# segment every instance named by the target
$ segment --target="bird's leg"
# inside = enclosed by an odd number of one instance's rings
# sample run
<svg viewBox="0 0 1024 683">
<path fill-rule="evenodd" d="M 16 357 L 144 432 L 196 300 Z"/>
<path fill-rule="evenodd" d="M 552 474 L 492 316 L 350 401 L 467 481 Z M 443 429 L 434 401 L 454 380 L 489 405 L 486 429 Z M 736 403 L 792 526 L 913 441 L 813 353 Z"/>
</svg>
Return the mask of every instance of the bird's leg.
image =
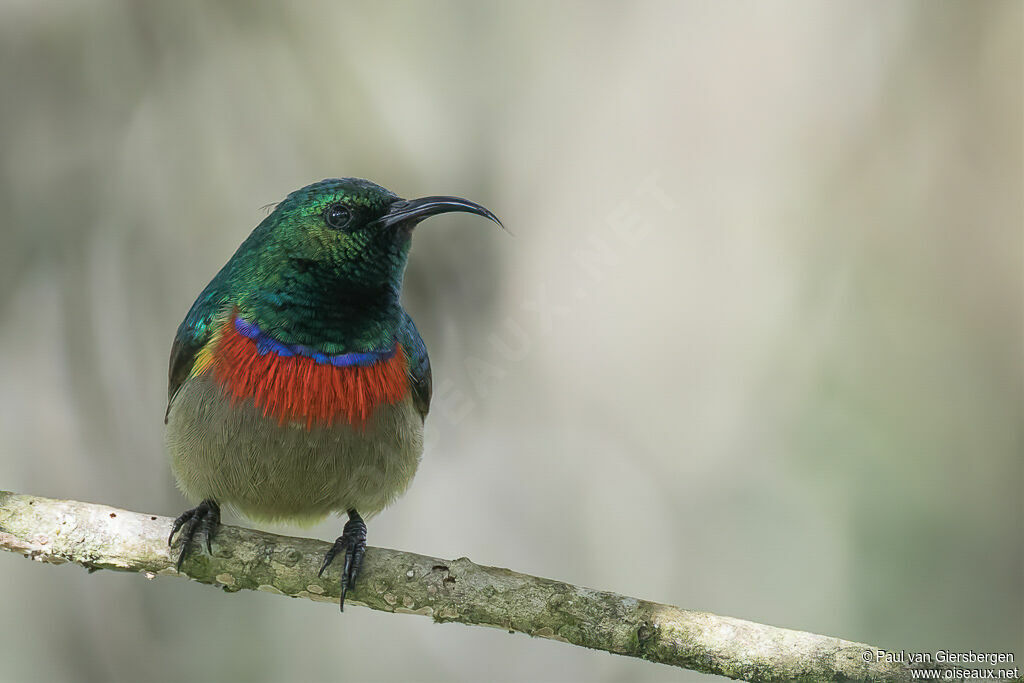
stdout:
<svg viewBox="0 0 1024 683">
<path fill-rule="evenodd" d="M 331 549 L 327 552 L 318 576 L 322 575 L 338 553 L 344 551 L 344 564 L 341 575 L 341 586 L 340 607 L 343 612 L 347 590 L 352 587 L 360 570 L 366 547 L 367 526 L 356 510 L 351 509 L 347 512 L 349 519 L 344 527 L 342 536 L 338 537 Z"/>
<path fill-rule="evenodd" d="M 183 563 L 191 548 L 193 539 L 199 531 L 205 535 L 206 544 L 208 552 L 212 554 L 211 540 L 220 523 L 220 508 L 217 502 L 211 499 L 206 499 L 196 507 L 186 511 L 176 518 L 168 539 L 168 544 L 171 545 L 175 534 L 184 527 L 181 539 L 181 548 L 176 565 L 177 570 L 180 571 Z"/>
</svg>

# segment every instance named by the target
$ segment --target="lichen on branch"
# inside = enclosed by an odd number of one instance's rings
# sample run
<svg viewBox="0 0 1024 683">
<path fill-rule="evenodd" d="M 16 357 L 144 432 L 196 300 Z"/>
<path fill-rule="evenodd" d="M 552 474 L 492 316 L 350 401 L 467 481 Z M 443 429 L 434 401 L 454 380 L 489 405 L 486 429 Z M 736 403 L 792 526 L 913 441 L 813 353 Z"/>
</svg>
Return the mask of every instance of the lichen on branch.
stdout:
<svg viewBox="0 0 1024 683">
<path fill-rule="evenodd" d="M 368 548 L 360 577 L 345 602 L 388 612 L 430 615 L 434 621 L 489 626 L 693 670 L 750 681 L 911 681 L 911 667 L 865 655 L 878 650 L 868 645 L 675 607 L 498 568 L 478 565 L 465 558 L 447 560 L 383 548 Z M 246 588 L 337 605 L 340 585 L 336 566 L 319 578 L 316 573 L 330 544 L 319 540 L 284 536 L 223 524 L 213 541 L 213 554 L 191 553 L 180 575 L 174 568 L 174 554 L 166 543 L 172 519 L 87 503 L 0 492 L 0 547 L 39 561 L 57 564 L 72 562 L 87 568 L 141 573 L 147 576 L 183 576 L 233 592 Z"/>
</svg>

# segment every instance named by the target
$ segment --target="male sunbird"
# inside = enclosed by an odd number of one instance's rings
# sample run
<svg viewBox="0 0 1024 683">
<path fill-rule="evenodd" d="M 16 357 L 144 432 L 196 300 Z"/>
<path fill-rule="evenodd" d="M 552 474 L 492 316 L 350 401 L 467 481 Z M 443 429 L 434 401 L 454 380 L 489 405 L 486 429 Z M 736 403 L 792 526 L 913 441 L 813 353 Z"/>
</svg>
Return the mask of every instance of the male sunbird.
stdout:
<svg viewBox="0 0 1024 683">
<path fill-rule="evenodd" d="M 469 212 L 502 224 L 490 210 L 463 198 L 437 195 L 407 201 L 371 182 L 356 178 L 326 179 L 291 193 L 259 224 L 197 298 L 178 329 L 171 349 L 166 430 L 173 471 L 184 494 L 200 503 L 175 519 L 168 543 L 181 529 L 180 569 L 194 542 L 205 538 L 208 553 L 225 504 L 253 520 L 315 522 L 333 512 L 347 512 L 348 522 L 321 564 L 320 575 L 340 552 L 343 556 L 340 607 L 358 575 L 366 546 L 366 526 L 360 514 L 374 515 L 403 493 L 413 478 L 423 451 L 423 428 L 431 400 L 432 382 L 427 348 L 399 299 L 414 226 L 427 217 L 448 212 Z"/>
</svg>

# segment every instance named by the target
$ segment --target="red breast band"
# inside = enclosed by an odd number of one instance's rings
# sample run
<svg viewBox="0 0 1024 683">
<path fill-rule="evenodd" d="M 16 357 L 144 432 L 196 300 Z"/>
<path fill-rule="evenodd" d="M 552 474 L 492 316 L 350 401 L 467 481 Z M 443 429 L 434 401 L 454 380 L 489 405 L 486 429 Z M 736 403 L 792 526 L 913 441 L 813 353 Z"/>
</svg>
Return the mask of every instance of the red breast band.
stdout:
<svg viewBox="0 0 1024 683">
<path fill-rule="evenodd" d="M 396 353 L 389 358 L 366 366 L 337 366 L 302 355 L 282 356 L 271 350 L 261 354 L 256 341 L 239 333 L 232 317 L 222 327 L 212 355 L 211 369 L 215 381 L 231 399 L 233 404 L 250 397 L 263 414 L 277 419 L 279 423 L 301 422 L 309 429 L 314 425 L 331 425 L 339 421 L 362 427 L 378 406 L 400 402 L 408 393 L 407 359 L 401 344 L 396 343 Z"/>
</svg>

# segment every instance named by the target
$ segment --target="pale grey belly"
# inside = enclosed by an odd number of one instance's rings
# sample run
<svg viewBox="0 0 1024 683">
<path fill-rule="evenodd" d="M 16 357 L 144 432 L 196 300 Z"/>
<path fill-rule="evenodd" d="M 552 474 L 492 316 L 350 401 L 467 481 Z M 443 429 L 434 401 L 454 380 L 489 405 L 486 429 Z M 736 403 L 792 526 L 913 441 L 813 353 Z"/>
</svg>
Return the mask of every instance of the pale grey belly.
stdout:
<svg viewBox="0 0 1024 683">
<path fill-rule="evenodd" d="M 356 508 L 364 517 L 380 511 L 406 489 L 414 475 L 421 456 L 423 422 L 409 395 L 399 403 L 379 407 L 363 428 L 338 423 L 330 427 L 316 426 L 307 430 L 304 422 L 279 424 L 274 417 L 264 417 L 248 398 L 232 406 L 206 375 L 186 381 L 176 395 L 168 413 L 167 442 L 174 473 L 184 494 L 195 500 L 210 498 L 232 507 L 248 517 L 265 520 L 315 521 L 332 512 Z"/>
</svg>

